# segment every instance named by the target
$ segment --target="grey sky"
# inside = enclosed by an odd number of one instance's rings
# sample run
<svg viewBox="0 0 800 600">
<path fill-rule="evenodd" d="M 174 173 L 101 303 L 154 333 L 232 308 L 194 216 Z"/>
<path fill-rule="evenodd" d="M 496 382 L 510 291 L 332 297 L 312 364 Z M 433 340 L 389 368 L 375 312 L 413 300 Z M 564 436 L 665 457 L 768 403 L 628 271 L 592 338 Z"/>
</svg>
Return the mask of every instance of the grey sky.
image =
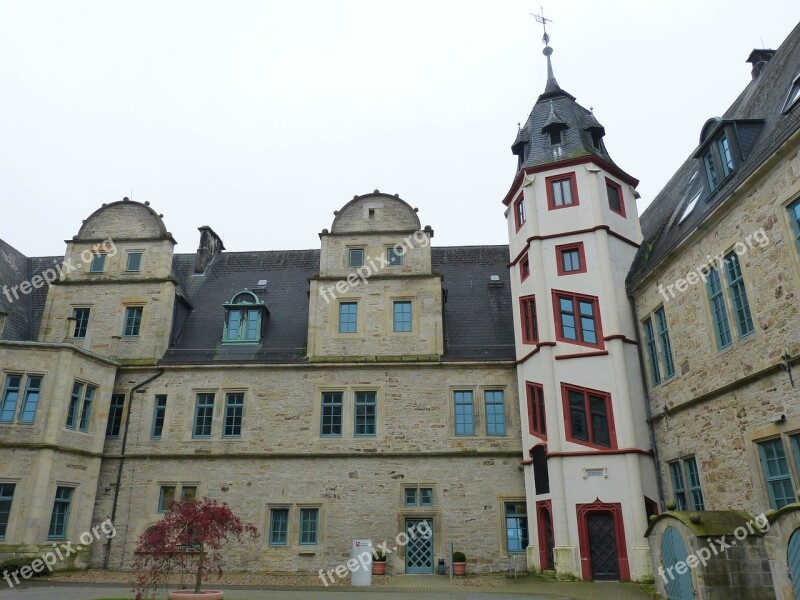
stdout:
<svg viewBox="0 0 800 600">
<path fill-rule="evenodd" d="M 63 240 L 75 234 L 84 218 L 101 205 L 132 194 L 135 200 L 151 202 L 178 241 L 177 252 L 194 252 L 200 225 L 209 225 L 224 237 L 227 250 L 318 248 L 318 232 L 332 224 L 333 212 L 355 195 L 378 189 L 397 194 L 420 210 L 421 221 L 436 229 L 435 245 L 506 243 L 502 201 L 516 169 L 509 147 L 546 81 L 540 29 L 528 12 L 538 12 L 540 2 L 398 1 L 218 1 L 163 2 L 0 0 L 0 236 L 27 255 L 64 254 Z M 704 120 L 722 113 L 751 77 L 745 59 L 754 46 L 777 47 L 800 18 L 800 3 L 793 1 L 744 2 L 560 1 L 546 5 L 556 78 L 607 127 L 606 145 L 618 165 L 640 180 L 641 211 L 695 146 Z"/>
</svg>

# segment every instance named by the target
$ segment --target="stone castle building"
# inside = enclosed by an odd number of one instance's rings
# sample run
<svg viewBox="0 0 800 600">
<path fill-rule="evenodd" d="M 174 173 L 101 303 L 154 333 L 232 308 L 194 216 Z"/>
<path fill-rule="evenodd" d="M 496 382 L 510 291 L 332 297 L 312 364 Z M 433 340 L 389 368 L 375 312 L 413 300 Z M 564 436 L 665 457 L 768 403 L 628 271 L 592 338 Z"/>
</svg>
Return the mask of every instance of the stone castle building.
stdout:
<svg viewBox="0 0 800 600">
<path fill-rule="evenodd" d="M 201 227 L 197 253 L 180 255 L 161 215 L 147 204 L 125 200 L 101 206 L 81 224 L 62 257 L 26 257 L 0 240 L 0 560 L 50 550 L 54 541 L 74 540 L 104 519 L 112 519 L 118 535 L 85 547 L 64 566 L 130 568 L 136 538 L 156 521 L 174 498 L 200 496 L 219 498 L 262 531 L 259 552 L 232 548 L 232 567 L 259 571 L 315 571 L 333 568 L 349 557 L 352 538 L 388 539 L 423 522 L 431 530 L 389 556 L 390 573 L 433 573 L 450 544 L 467 555 L 470 571 L 504 570 L 510 561 L 570 578 L 645 580 L 687 558 L 705 539 L 771 507 L 774 527 L 742 554 L 729 553 L 705 570 L 656 583 L 669 598 L 715 597 L 746 581 L 762 597 L 785 597 L 800 578 L 800 511 L 793 494 L 800 485 L 800 412 L 793 368 L 799 355 L 797 281 L 800 276 L 800 132 L 800 28 L 777 50 L 753 51 L 753 79 L 727 112 L 703 125 L 699 146 L 639 219 L 635 179 L 612 161 L 600 121 L 557 83 L 546 44 L 547 82 L 512 146 L 518 170 L 504 199 L 509 246 L 436 247 L 414 208 L 397 196 L 378 192 L 355 197 L 338 210 L 315 250 L 228 252 L 211 227 Z"/>
</svg>

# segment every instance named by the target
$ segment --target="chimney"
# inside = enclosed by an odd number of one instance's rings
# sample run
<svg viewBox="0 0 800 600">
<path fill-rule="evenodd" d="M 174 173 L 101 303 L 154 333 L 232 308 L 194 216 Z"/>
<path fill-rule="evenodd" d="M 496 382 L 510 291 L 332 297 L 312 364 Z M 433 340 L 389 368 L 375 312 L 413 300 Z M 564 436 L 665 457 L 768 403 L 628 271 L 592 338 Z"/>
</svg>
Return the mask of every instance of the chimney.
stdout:
<svg viewBox="0 0 800 600">
<path fill-rule="evenodd" d="M 776 51 L 771 49 L 754 49 L 749 56 L 746 61 L 747 62 L 752 64 L 751 76 L 754 81 L 760 74 L 765 66 L 774 55 Z"/>
<path fill-rule="evenodd" d="M 194 272 L 197 274 L 204 273 L 208 266 L 213 260 L 215 256 L 225 249 L 220 237 L 208 226 L 202 226 L 197 229 L 201 232 L 199 247 L 196 256 Z"/>
</svg>

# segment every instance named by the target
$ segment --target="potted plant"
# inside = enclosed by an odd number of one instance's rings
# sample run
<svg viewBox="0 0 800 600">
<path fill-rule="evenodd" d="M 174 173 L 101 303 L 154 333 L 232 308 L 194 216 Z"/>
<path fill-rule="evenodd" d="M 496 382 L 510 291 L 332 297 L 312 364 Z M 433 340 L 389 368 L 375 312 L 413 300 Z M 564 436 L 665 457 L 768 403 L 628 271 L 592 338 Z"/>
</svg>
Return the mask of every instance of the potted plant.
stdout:
<svg viewBox="0 0 800 600">
<path fill-rule="evenodd" d="M 156 597 L 157 589 L 168 586 L 170 575 L 176 570 L 186 574 L 194 571 L 195 579 L 193 590 L 184 589 L 168 593 L 169 600 L 222 600 L 223 592 L 219 590 L 200 591 L 201 585 L 211 569 L 216 570 L 219 579 L 223 575 L 221 549 L 222 543 L 231 539 L 241 543 L 246 536 L 255 541 L 260 534 L 252 523 L 245 523 L 231 511 L 230 507 L 215 500 L 205 497 L 201 499 L 184 499 L 172 503 L 160 521 L 138 537 L 135 551 L 138 556 L 132 567 L 140 574 L 134 585 L 137 600 Z"/>
<path fill-rule="evenodd" d="M 464 553 L 459 551 L 455 551 L 457 552 L 453 552 L 452 558 L 452 562 L 453 574 L 456 576 L 461 576 L 465 575 L 466 563 L 466 557 Z"/>
<path fill-rule="evenodd" d="M 372 571 L 373 575 L 384 575 L 386 571 L 386 564 L 387 558 L 386 554 L 383 550 L 379 548 L 373 552 Z"/>
</svg>

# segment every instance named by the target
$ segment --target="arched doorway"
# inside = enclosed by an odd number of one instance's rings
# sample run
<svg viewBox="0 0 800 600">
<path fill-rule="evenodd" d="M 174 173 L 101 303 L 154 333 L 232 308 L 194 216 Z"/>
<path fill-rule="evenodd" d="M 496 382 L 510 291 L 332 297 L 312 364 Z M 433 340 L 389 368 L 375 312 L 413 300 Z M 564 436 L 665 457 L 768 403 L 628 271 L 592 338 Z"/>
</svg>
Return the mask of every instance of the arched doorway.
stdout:
<svg viewBox="0 0 800 600">
<path fill-rule="evenodd" d="M 661 546 L 662 554 L 662 565 L 664 569 L 664 576 L 667 580 L 665 586 L 667 594 L 667 600 L 693 600 L 695 596 L 692 585 L 692 572 L 684 568 L 681 575 L 675 567 L 679 562 L 685 566 L 688 555 L 684 542 L 677 530 L 672 527 L 667 527 L 663 533 Z"/>
<path fill-rule="evenodd" d="M 788 545 L 787 554 L 787 559 L 795 600 L 800 600 L 800 527 L 791 534 Z"/>
<path fill-rule="evenodd" d="M 541 501 L 536 503 L 539 551 L 540 567 L 543 570 L 550 570 L 555 568 L 554 561 L 554 548 L 555 544 L 552 520 L 552 515 L 551 500 Z"/>
<path fill-rule="evenodd" d="M 583 579 L 630 581 L 630 570 L 623 521 L 622 509 L 620 503 L 605 503 L 598 499 L 590 504 L 576 505 L 580 551 L 581 573 Z"/>
</svg>

